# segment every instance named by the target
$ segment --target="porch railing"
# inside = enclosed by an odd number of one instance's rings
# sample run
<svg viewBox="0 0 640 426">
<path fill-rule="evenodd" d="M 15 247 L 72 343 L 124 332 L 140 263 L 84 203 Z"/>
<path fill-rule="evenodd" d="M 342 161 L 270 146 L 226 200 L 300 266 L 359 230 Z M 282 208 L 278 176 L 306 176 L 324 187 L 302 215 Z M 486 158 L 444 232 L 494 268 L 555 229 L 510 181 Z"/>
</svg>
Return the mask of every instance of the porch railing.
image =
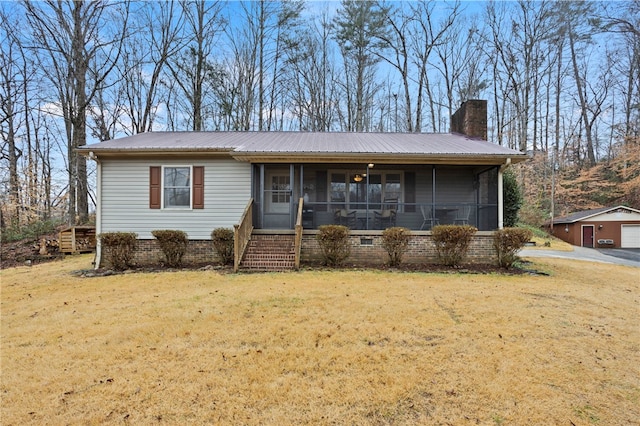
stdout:
<svg viewBox="0 0 640 426">
<path fill-rule="evenodd" d="M 364 204 L 350 204 L 331 202 L 305 202 L 303 211 L 302 224 L 305 229 L 317 229 L 320 225 L 333 224 L 340 224 L 345 225 L 355 230 L 380 230 L 393 226 L 400 226 L 417 231 L 429 231 L 434 226 L 440 224 L 467 224 L 472 225 L 483 231 L 494 231 L 498 226 L 498 205 L 493 203 L 397 203 L 391 207 L 383 202 Z M 302 202 L 298 204 L 298 214 Z"/>
<path fill-rule="evenodd" d="M 238 271 L 243 256 L 249 241 L 250 241 L 253 230 L 253 198 L 251 198 L 248 203 L 242 215 L 239 223 L 234 225 L 234 272 Z"/>
<path fill-rule="evenodd" d="M 300 266 L 301 248 L 302 244 L 303 224 L 302 220 L 303 214 L 303 207 L 304 199 L 300 197 L 297 213 L 295 225 L 295 231 L 294 254 L 295 254 L 294 261 L 294 265 L 296 270 L 298 270 Z"/>
</svg>

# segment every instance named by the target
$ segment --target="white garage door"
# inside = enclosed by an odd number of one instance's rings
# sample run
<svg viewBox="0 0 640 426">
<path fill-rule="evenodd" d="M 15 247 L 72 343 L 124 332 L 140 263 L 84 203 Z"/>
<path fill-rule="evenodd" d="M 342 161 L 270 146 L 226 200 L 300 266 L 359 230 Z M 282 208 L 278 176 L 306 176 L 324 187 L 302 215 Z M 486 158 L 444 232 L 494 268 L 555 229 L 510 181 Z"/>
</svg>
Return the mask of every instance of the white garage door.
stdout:
<svg viewBox="0 0 640 426">
<path fill-rule="evenodd" d="M 640 225 L 621 225 L 621 248 L 640 248 Z"/>
</svg>

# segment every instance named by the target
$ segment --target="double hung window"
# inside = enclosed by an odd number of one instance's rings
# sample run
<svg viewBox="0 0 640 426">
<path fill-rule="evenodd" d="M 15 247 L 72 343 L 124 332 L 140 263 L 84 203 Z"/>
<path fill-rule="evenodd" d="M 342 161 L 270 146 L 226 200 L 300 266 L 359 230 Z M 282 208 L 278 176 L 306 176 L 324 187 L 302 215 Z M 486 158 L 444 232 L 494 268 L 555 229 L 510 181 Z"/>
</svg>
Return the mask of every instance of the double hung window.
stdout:
<svg viewBox="0 0 640 426">
<path fill-rule="evenodd" d="M 171 166 L 150 166 L 150 186 L 149 207 L 153 209 L 204 209 L 204 166 Z"/>
<path fill-rule="evenodd" d="M 188 166 L 184 167 L 173 167 L 165 166 L 163 169 L 163 208 L 191 208 L 191 167 Z"/>
</svg>

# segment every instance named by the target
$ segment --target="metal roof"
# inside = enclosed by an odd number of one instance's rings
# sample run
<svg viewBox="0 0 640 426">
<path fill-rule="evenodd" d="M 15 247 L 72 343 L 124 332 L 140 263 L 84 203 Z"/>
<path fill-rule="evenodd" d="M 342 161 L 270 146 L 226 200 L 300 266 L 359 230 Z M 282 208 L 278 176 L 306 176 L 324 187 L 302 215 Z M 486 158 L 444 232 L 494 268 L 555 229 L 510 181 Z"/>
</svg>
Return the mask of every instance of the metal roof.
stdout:
<svg viewBox="0 0 640 426">
<path fill-rule="evenodd" d="M 577 212 L 571 214 L 566 216 L 555 218 L 553 219 L 554 224 L 568 224 L 591 218 L 599 215 L 604 213 L 608 213 L 619 209 L 626 210 L 631 212 L 640 213 L 640 211 L 629 207 L 623 206 L 618 206 L 614 207 L 607 207 Z"/>
<path fill-rule="evenodd" d="M 458 134 L 444 133 L 358 133 L 336 132 L 150 132 L 85 146 L 79 149 L 86 154 L 91 151 L 97 154 L 119 153 L 208 152 L 214 153 L 229 152 L 231 156 L 240 160 L 252 161 L 271 158 L 323 158 L 344 159 L 369 155 L 375 158 L 385 156 L 389 158 L 428 157 L 474 157 L 511 158 L 516 163 L 527 158 L 526 154 L 492 143 Z"/>
</svg>

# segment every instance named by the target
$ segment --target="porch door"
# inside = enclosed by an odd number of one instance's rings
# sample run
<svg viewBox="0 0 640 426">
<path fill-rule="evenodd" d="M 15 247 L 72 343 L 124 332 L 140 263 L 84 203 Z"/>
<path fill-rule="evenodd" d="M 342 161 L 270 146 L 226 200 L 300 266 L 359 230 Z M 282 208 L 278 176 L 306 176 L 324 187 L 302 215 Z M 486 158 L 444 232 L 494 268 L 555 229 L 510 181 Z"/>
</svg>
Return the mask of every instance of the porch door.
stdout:
<svg viewBox="0 0 640 426">
<path fill-rule="evenodd" d="M 594 246 L 594 226 L 592 225 L 583 225 L 582 228 L 582 246 L 585 247 L 593 248 Z"/>
<path fill-rule="evenodd" d="M 264 204 L 264 227 L 268 229 L 290 229 L 291 201 L 292 189 L 290 173 L 288 169 L 268 169 L 265 171 Z"/>
<path fill-rule="evenodd" d="M 266 205 L 266 213 L 274 213 L 289 214 L 290 210 L 291 190 L 291 186 L 289 170 L 273 170 L 267 172 L 267 185 L 265 197 Z"/>
</svg>

